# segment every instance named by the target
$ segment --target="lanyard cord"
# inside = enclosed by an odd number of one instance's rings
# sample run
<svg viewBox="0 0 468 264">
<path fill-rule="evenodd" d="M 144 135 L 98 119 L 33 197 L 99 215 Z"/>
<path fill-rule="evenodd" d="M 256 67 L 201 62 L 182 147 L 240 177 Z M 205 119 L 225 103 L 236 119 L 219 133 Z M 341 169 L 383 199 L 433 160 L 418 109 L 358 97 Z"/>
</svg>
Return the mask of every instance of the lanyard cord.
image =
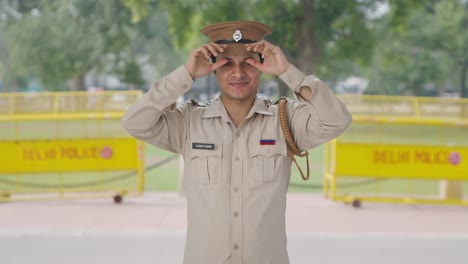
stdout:
<svg viewBox="0 0 468 264">
<path fill-rule="evenodd" d="M 309 153 L 307 151 L 301 152 L 296 145 L 292 136 L 289 128 L 288 123 L 286 112 L 286 108 L 287 98 L 280 98 L 278 102 L 278 110 L 280 123 L 286 140 L 288 151 L 288 155 L 291 160 L 295 163 L 304 181 L 308 180 L 310 176 L 310 173 L 308 157 Z M 295 155 L 301 157 L 306 157 L 307 171 L 307 175 L 305 176 L 301 168 L 294 157 Z"/>
</svg>

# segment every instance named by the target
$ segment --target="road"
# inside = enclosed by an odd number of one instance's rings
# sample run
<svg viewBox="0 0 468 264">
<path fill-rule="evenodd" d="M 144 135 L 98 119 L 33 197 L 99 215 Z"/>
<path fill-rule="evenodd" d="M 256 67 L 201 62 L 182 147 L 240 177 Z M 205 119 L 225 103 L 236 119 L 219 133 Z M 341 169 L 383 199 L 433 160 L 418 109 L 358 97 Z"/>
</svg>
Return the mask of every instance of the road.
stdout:
<svg viewBox="0 0 468 264">
<path fill-rule="evenodd" d="M 185 212 L 186 206 L 185 200 L 174 193 L 148 193 L 141 197 L 127 197 L 121 205 L 114 205 L 110 199 L 65 201 L 13 202 L 0 204 L 0 263 L 5 264 L 126 264 L 130 263 L 147 264 L 161 263 L 181 264 L 185 237 L 186 216 Z M 354 209 L 340 203 L 324 200 L 320 194 L 289 194 L 287 216 L 288 248 L 292 264 L 308 264 L 312 263 L 329 264 L 392 264 L 421 263 L 428 264 L 451 263 L 468 263 L 468 209 L 461 207 L 373 204 L 366 204 L 360 209 Z"/>
</svg>

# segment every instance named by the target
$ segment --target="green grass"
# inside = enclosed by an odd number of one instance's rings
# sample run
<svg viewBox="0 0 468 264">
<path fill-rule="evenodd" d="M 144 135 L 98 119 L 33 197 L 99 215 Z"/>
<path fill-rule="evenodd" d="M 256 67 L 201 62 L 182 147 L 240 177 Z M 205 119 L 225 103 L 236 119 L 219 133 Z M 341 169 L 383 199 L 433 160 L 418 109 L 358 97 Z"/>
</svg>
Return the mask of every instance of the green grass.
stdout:
<svg viewBox="0 0 468 264">
<path fill-rule="evenodd" d="M 110 120 L 77 120 L 55 121 L 38 121 L 16 122 L 0 122 L 0 140 L 33 139 L 45 139 L 68 138 L 91 138 L 114 137 L 126 137 L 128 135 L 117 120 L 108 119 Z"/>
<path fill-rule="evenodd" d="M 5 192 L 16 192 L 20 193 L 41 192 L 59 192 L 63 191 L 74 192 L 89 192 L 115 190 L 137 190 L 138 184 L 138 178 L 133 172 L 127 171 L 113 172 L 91 172 L 69 173 L 49 173 L 27 174 L 3 174 L 0 178 L 0 191 Z"/>
<path fill-rule="evenodd" d="M 388 124 L 381 125 L 353 124 L 339 139 L 343 141 L 388 144 L 430 144 L 441 145 L 452 144 L 468 146 L 468 137 L 466 137 L 466 128 L 455 127 L 419 126 Z M 0 191 L 58 191 L 60 184 L 74 186 L 70 190 L 90 191 L 129 188 L 137 188 L 137 178 L 134 174 L 127 177 L 121 177 L 129 172 L 91 172 L 85 173 L 50 174 L 3 175 L 0 178 Z M 117 120 L 89 121 L 34 121 L 21 123 L 9 122 L 0 122 L 0 140 L 31 139 L 78 138 L 118 137 L 127 135 Z M 395 193 L 434 194 L 438 192 L 439 181 L 420 181 L 393 179 L 356 178 L 339 178 L 337 191 L 343 193 Z M 173 192 L 178 190 L 178 155 L 157 148 L 147 144 L 145 148 L 146 168 L 171 157 L 175 158 L 158 167 L 147 170 L 145 174 L 145 190 L 150 191 Z M 297 169 L 293 163 L 292 170 L 290 192 L 322 192 L 323 167 L 324 163 L 323 145 L 311 150 L 309 159 L 311 171 L 310 181 L 303 181 Z M 304 158 L 297 158 L 303 170 L 306 169 Z M 102 180 L 102 184 L 86 186 L 90 183 L 96 182 L 96 180 Z M 17 180 L 28 184 L 22 186 L 16 185 Z M 51 188 L 38 188 L 37 185 L 49 185 Z M 468 194 L 468 186 L 464 183 L 464 189 Z M 8 183 L 2 182 L 1 179 L 6 179 Z M 107 181 L 118 178 L 114 181 Z"/>
<path fill-rule="evenodd" d="M 440 145 L 444 145 L 448 144 L 453 145 L 461 145 L 468 146 L 467 127 L 452 127 L 430 126 L 413 125 L 387 124 L 378 125 L 374 124 L 352 124 L 344 134 L 339 138 L 343 141 L 350 142 L 374 143 L 395 144 Z"/>
</svg>

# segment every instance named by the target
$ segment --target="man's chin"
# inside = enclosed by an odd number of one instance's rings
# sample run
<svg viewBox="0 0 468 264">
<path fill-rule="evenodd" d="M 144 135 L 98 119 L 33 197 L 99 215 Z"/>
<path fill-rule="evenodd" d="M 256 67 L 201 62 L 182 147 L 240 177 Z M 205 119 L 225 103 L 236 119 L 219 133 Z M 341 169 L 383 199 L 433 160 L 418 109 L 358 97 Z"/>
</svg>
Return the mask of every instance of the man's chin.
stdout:
<svg viewBox="0 0 468 264">
<path fill-rule="evenodd" d="M 254 98 L 255 98 L 255 93 L 254 95 L 238 94 L 223 94 L 222 93 L 221 98 L 228 100 L 243 101 L 250 100 Z"/>
</svg>

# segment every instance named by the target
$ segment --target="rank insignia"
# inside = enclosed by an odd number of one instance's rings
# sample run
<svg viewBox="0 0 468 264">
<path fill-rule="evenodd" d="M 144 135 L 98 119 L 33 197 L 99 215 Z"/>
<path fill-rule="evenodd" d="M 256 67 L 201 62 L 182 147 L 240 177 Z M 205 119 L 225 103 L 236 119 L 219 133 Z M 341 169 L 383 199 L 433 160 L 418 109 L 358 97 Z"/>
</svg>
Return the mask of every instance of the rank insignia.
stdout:
<svg viewBox="0 0 468 264">
<path fill-rule="evenodd" d="M 260 145 L 275 145 L 276 143 L 277 142 L 273 139 L 261 139 L 260 141 Z"/>
</svg>

